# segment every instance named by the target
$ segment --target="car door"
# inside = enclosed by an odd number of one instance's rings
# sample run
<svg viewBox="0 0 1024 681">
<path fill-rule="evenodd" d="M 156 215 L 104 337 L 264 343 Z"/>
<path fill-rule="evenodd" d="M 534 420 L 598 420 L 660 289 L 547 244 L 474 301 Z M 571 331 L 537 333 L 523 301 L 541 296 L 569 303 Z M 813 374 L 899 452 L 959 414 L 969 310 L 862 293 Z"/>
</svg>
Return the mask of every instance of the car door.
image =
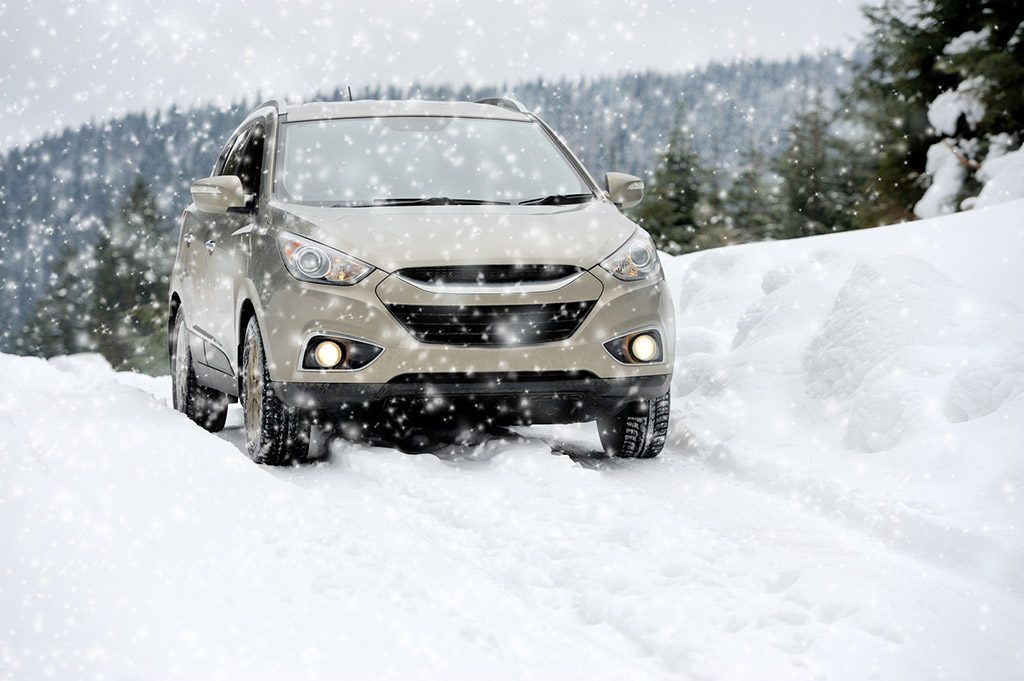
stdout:
<svg viewBox="0 0 1024 681">
<path fill-rule="evenodd" d="M 233 209 L 211 222 L 211 228 L 203 245 L 209 256 L 208 276 L 206 280 L 206 307 L 210 315 L 209 331 L 213 338 L 214 349 L 207 354 L 210 365 L 232 374 L 239 332 L 235 327 L 238 295 L 247 272 L 249 254 L 251 250 L 251 233 L 255 228 L 258 215 L 265 147 L 265 123 L 257 119 L 246 131 L 238 149 L 237 162 L 226 166 L 222 174 L 233 174 L 239 177 L 248 200 L 245 209 Z"/>
<path fill-rule="evenodd" d="M 218 235 L 223 231 L 224 214 L 196 210 L 194 223 L 190 232 L 185 235 L 193 268 L 193 308 L 187 312 L 193 331 L 203 339 L 203 354 L 196 359 L 207 365 L 229 373 L 231 366 L 225 366 L 226 356 L 224 349 L 216 339 L 215 329 L 219 326 L 218 312 L 212 304 L 210 293 L 213 280 L 217 278 L 215 256 Z M 235 174 L 241 157 L 242 149 L 249 133 L 249 126 L 236 132 L 226 146 L 214 170 L 214 176 Z"/>
</svg>

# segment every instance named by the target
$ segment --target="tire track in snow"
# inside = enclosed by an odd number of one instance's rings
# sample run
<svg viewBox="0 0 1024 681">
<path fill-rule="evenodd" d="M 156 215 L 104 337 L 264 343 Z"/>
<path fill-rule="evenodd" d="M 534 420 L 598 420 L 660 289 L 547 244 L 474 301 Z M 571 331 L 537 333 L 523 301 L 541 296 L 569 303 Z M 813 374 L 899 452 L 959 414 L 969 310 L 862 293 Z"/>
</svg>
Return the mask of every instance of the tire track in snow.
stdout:
<svg viewBox="0 0 1024 681">
<path fill-rule="evenodd" d="M 928 603 L 935 591 L 957 595 L 961 613 L 948 615 L 956 620 L 980 598 L 985 612 L 998 611 L 1006 622 L 1016 622 L 1016 629 L 1024 631 L 1018 614 L 1024 603 L 1018 594 L 1007 594 L 999 582 L 980 588 L 953 566 L 931 555 L 905 551 L 902 546 L 886 542 L 874 532 L 850 524 L 841 516 L 823 512 L 796 494 L 803 488 L 797 485 L 785 491 L 763 486 L 758 478 L 720 466 L 704 457 L 694 456 L 694 448 L 680 449 L 678 442 L 658 459 L 650 462 L 618 462 L 617 466 L 602 469 L 631 484 L 646 497 L 656 497 L 671 516 L 695 518 L 694 509 L 685 500 L 693 488 L 681 485 L 677 475 L 663 475 L 664 467 L 678 469 L 693 482 L 707 476 L 710 480 L 700 483 L 720 489 L 730 501 L 724 506 L 740 508 L 763 508 L 766 516 L 776 515 L 798 527 L 812 527 L 811 535 L 837 553 L 871 555 L 880 577 L 901 582 L 908 575 L 915 575 L 936 590 L 919 590 L 919 604 Z M 837 598 L 834 602 L 818 603 L 799 594 L 804 568 L 783 565 L 765 576 L 763 583 L 765 591 L 783 594 L 785 605 L 777 613 L 761 616 L 758 620 L 760 626 L 774 619 L 789 624 L 800 624 L 813 617 L 828 625 L 863 610 L 854 602 Z M 868 618 L 860 625 L 862 630 L 893 645 L 901 645 L 907 636 L 879 619 Z M 557 436 L 544 438 L 550 445 L 578 453 L 593 451 L 593 443 L 579 438 Z M 720 536 L 742 536 L 735 528 L 719 527 L 711 531 Z M 1007 649 L 1019 660 L 1022 654 L 1011 638 L 1006 640 Z M 735 630 L 744 626 L 742 617 L 729 623 L 727 628 Z M 751 524 L 749 518 L 739 518 L 742 525 Z M 802 653 L 808 647 L 801 645 L 795 647 Z M 793 538 L 800 542 L 803 530 Z"/>
</svg>

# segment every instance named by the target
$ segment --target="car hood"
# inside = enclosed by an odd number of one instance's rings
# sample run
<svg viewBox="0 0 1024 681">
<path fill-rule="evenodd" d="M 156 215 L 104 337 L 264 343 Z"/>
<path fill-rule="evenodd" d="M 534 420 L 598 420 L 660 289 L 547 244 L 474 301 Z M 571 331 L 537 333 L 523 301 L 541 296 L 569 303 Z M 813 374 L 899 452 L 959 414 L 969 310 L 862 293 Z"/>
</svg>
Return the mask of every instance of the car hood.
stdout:
<svg viewBox="0 0 1024 681">
<path fill-rule="evenodd" d="M 564 206 L 436 206 L 349 208 L 312 207 L 292 204 L 271 203 L 273 223 L 281 228 L 336 248 L 389 272 L 405 267 L 443 265 L 514 264 L 568 264 L 590 269 L 613 252 L 636 230 L 636 225 L 625 217 L 608 201 L 594 201 L 589 203 Z"/>
</svg>

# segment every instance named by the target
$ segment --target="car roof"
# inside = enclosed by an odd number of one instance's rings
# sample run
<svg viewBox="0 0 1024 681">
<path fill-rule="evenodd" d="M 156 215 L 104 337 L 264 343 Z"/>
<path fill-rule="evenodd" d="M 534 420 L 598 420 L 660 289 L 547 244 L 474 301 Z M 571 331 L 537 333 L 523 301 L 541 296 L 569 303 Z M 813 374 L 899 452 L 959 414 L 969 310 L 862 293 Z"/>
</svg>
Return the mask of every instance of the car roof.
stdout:
<svg viewBox="0 0 1024 681">
<path fill-rule="evenodd" d="M 523 113 L 497 105 L 455 101 L 403 100 L 358 100 L 338 102 L 317 102 L 287 105 L 279 111 L 289 121 L 304 121 L 340 118 L 356 118 L 398 116 L 422 116 L 463 117 L 521 121 L 530 121 L 531 117 Z"/>
</svg>

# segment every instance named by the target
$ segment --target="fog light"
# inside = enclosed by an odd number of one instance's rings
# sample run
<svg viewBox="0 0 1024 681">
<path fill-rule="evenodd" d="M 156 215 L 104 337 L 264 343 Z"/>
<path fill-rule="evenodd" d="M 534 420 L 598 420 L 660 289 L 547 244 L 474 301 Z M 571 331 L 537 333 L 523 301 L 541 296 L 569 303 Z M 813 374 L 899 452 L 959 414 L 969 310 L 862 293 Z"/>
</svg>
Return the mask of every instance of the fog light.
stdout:
<svg viewBox="0 0 1024 681">
<path fill-rule="evenodd" d="M 645 333 L 635 336 L 630 343 L 630 351 L 632 355 L 637 361 L 646 362 L 653 360 L 658 354 L 658 342 L 650 335 Z"/>
<path fill-rule="evenodd" d="M 316 360 L 319 365 L 324 368 L 331 368 L 338 365 L 343 360 L 343 351 L 340 345 L 334 341 L 326 340 L 319 343 L 316 347 L 314 354 Z"/>
</svg>

